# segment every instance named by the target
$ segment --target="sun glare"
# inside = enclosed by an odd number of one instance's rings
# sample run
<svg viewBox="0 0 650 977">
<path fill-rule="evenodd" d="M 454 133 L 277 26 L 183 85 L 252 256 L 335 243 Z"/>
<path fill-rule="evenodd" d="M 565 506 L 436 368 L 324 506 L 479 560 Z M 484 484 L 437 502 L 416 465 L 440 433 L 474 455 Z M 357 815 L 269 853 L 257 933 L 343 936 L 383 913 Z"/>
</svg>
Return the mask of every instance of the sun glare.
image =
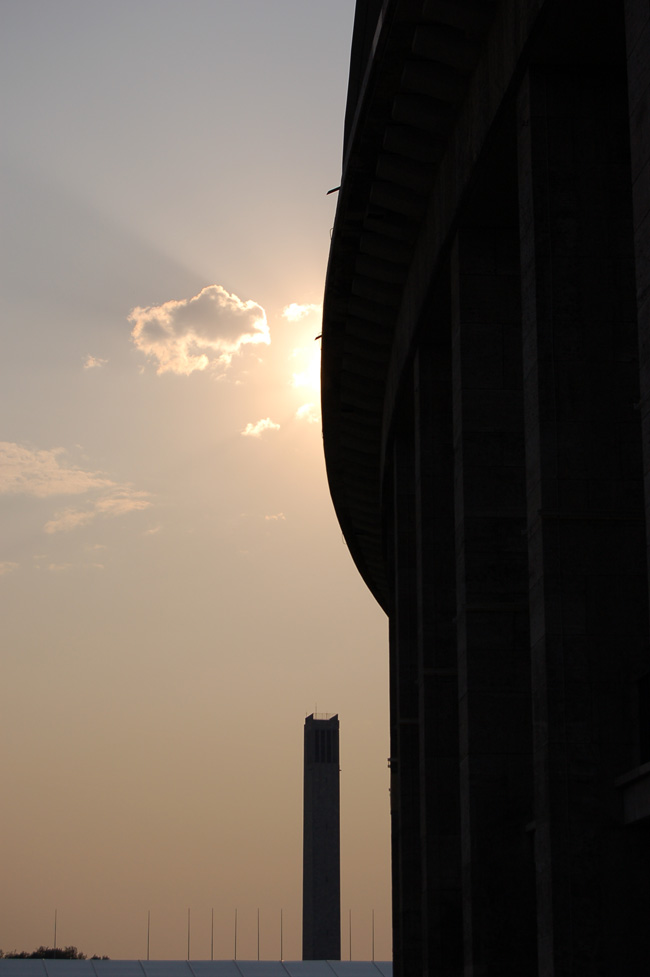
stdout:
<svg viewBox="0 0 650 977">
<path fill-rule="evenodd" d="M 296 349 L 293 354 L 305 367 L 300 371 L 293 373 L 293 379 L 292 383 L 293 387 L 306 388 L 318 393 L 320 389 L 320 346 L 314 343 L 314 350 L 309 350 L 304 348 Z"/>
</svg>

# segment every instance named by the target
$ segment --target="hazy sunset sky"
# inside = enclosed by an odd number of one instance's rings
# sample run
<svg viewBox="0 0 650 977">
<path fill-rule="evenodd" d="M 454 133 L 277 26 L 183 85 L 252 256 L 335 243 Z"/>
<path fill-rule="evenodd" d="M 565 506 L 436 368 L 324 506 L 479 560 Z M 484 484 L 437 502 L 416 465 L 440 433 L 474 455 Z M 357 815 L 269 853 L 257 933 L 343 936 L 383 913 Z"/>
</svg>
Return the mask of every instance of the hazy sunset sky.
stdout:
<svg viewBox="0 0 650 977">
<path fill-rule="evenodd" d="M 352 910 L 352 957 L 370 958 L 371 912 L 375 909 L 377 960 L 390 957 L 387 624 L 352 564 L 331 506 L 322 457 L 318 383 L 320 308 L 336 196 L 325 193 L 340 182 L 342 133 L 354 0 L 0 0 L 1 277 L 0 582 L 2 657 L 0 728 L 0 947 L 6 951 L 52 943 L 56 907 L 59 943 L 115 958 L 146 956 L 147 911 L 151 910 L 151 957 L 183 958 L 187 951 L 187 908 L 191 908 L 193 958 L 210 957 L 210 912 L 214 906 L 215 958 L 233 957 L 233 911 L 239 910 L 238 956 L 255 957 L 259 907 L 262 958 L 280 958 L 280 909 L 284 909 L 284 957 L 301 957 L 302 723 L 313 710 L 340 714 L 341 744 L 343 956 L 348 956 L 348 909 Z"/>
</svg>

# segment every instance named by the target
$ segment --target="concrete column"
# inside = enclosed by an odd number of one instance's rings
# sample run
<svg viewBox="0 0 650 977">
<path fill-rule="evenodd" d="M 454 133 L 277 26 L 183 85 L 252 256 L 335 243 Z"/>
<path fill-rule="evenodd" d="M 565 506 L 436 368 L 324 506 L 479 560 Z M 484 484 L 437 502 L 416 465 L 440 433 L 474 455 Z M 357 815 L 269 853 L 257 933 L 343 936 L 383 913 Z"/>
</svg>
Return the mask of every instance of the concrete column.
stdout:
<svg viewBox="0 0 650 977">
<path fill-rule="evenodd" d="M 414 499 L 414 453 L 412 433 L 412 389 L 408 389 L 403 407 L 406 423 L 404 429 L 398 428 L 392 441 L 388 515 L 389 566 L 392 577 L 393 606 L 390 615 L 391 808 L 393 922 L 393 956 L 397 968 L 395 977 L 409 977 L 423 973 L 422 946 L 422 897 L 419 750 L 417 620 Z"/>
<path fill-rule="evenodd" d="M 519 98 L 519 168 L 523 330 L 535 773 L 535 837 L 540 977 L 636 973 L 647 966 L 648 867 L 646 843 L 635 841 L 636 855 L 628 848 L 615 779 L 637 763 L 636 682 L 647 655 L 646 584 L 638 389 L 628 137 L 624 92 L 625 81 L 614 70 L 583 67 L 572 69 L 534 67 L 527 74 Z"/>
<path fill-rule="evenodd" d="M 424 973 L 436 977 L 458 977 L 462 972 L 462 923 L 460 858 L 458 742 L 458 683 L 457 678 L 453 500 L 453 460 L 451 410 L 450 318 L 447 275 L 445 279 L 445 302 L 430 309 L 426 341 L 421 343 L 414 360 L 416 571 L 422 850 L 422 908 Z"/>
<path fill-rule="evenodd" d="M 640 366 L 640 408 L 643 438 L 643 466 L 644 470 L 646 527 L 650 530 L 650 140 L 647 135 L 650 130 L 650 5 L 647 0 L 625 0 L 628 82 L 629 119 L 631 154 L 631 176 L 633 200 L 633 217 Z M 648 540 L 648 563 L 650 566 L 650 534 Z"/>
<path fill-rule="evenodd" d="M 533 857 L 530 833 L 532 814 L 531 734 L 524 450 L 518 250 L 517 233 L 505 227 L 490 227 L 487 214 L 482 225 L 459 230 L 452 258 L 453 427 L 455 470 L 455 512 L 460 740 L 463 911 L 466 977 L 494 974 L 522 977 L 536 973 Z"/>
</svg>

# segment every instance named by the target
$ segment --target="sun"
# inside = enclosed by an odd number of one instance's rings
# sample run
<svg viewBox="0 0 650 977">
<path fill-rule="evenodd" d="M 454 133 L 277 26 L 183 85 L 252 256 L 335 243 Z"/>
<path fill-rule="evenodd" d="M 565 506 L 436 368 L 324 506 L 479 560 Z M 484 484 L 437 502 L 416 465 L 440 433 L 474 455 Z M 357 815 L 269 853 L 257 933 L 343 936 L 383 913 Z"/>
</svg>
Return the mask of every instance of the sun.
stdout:
<svg viewBox="0 0 650 977">
<path fill-rule="evenodd" d="M 303 368 L 299 371 L 293 373 L 292 386 L 303 389 L 307 389 L 315 393 L 319 393 L 320 389 L 320 345 L 315 342 L 312 350 L 303 347 L 294 349 L 292 356 L 296 358 Z"/>
</svg>

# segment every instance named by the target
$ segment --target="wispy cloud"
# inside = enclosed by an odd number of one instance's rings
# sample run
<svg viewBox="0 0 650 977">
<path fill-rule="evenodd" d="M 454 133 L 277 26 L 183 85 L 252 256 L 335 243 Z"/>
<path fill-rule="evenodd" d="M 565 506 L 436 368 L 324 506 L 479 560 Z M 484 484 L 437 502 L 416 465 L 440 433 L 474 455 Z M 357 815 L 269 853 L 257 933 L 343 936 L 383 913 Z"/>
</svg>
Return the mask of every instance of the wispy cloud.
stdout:
<svg viewBox="0 0 650 977">
<path fill-rule="evenodd" d="M 147 508 L 151 505 L 147 493 L 136 490 L 130 485 L 117 483 L 101 472 L 87 471 L 64 462 L 64 449 L 39 450 L 10 442 L 0 442 L 0 494 L 18 494 L 41 498 L 47 498 L 58 495 L 90 495 L 88 501 L 82 506 L 67 506 L 57 512 L 44 526 L 44 531 L 49 534 L 75 529 L 88 524 L 99 517 L 106 518 L 120 516 Z"/>
<path fill-rule="evenodd" d="M 241 433 L 243 436 L 260 437 L 265 431 L 272 430 L 280 430 L 280 424 L 273 422 L 268 416 L 267 418 L 261 419 L 254 424 L 249 422 Z"/>
<path fill-rule="evenodd" d="M 89 523 L 95 518 L 96 514 L 92 509 L 80 510 L 69 507 L 59 511 L 55 514 L 54 518 L 46 523 L 44 527 L 44 531 L 49 534 L 64 531 L 69 531 Z"/>
<path fill-rule="evenodd" d="M 25 494 L 43 498 L 58 494 L 65 495 L 86 493 L 92 489 L 111 487 L 114 483 L 101 472 L 85 471 L 77 467 L 67 465 L 63 459 L 64 449 L 37 450 L 11 442 L 0 442 L 0 494 Z"/>
<path fill-rule="evenodd" d="M 312 403 L 306 403 L 297 409 L 295 417 L 299 420 L 303 420 L 309 423 L 319 423 L 321 418 L 320 413 L 316 406 Z"/>
<path fill-rule="evenodd" d="M 151 503 L 146 497 L 147 493 L 134 491 L 126 487 L 121 487 L 118 493 L 109 495 L 95 500 L 87 507 L 83 509 L 76 509 L 68 507 L 54 514 L 54 518 L 45 524 L 44 531 L 49 534 L 60 532 L 66 532 L 87 524 L 99 517 L 107 518 L 121 516 L 131 512 L 143 510 L 150 507 Z"/>
<path fill-rule="evenodd" d="M 83 367 L 85 370 L 100 368 L 106 365 L 109 360 L 93 356 L 89 353 L 86 357 Z"/>
<path fill-rule="evenodd" d="M 128 320 L 133 326 L 131 334 L 136 347 L 157 364 L 157 374 L 168 372 L 186 375 L 209 368 L 227 368 L 235 355 L 247 345 L 270 344 L 270 335 L 265 310 L 253 300 L 244 301 L 219 285 L 210 285 L 189 299 L 171 300 L 158 306 L 136 307 L 129 313 Z"/>
<path fill-rule="evenodd" d="M 282 316 L 288 321 L 293 322 L 298 321 L 312 314 L 322 315 L 322 304 L 304 304 L 292 303 L 283 309 Z"/>
<path fill-rule="evenodd" d="M 0 561 L 0 577 L 11 573 L 18 567 L 18 563 L 9 561 Z"/>
<path fill-rule="evenodd" d="M 101 515 L 111 517 L 120 516 L 135 511 L 140 511 L 150 507 L 151 503 L 148 499 L 148 493 L 141 491 L 137 491 L 133 490 L 129 487 L 122 487 L 118 493 L 110 496 L 99 499 L 96 504 L 96 511 Z"/>
<path fill-rule="evenodd" d="M 280 521 L 286 521 L 285 515 L 281 512 L 264 516 L 265 521 L 277 522 Z"/>
</svg>

